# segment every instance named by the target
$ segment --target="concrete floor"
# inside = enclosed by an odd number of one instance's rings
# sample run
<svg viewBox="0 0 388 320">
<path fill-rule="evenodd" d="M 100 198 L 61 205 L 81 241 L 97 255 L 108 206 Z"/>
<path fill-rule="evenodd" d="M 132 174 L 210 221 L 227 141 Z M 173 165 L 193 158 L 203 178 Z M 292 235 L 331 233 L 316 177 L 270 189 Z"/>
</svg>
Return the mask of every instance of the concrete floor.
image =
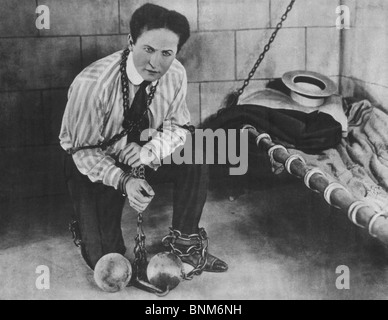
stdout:
<svg viewBox="0 0 388 320">
<path fill-rule="evenodd" d="M 211 187 L 202 222 L 210 237 L 210 251 L 229 263 L 230 269 L 226 274 L 205 273 L 191 281 L 183 282 L 164 299 L 360 299 L 388 299 L 388 251 L 375 240 L 352 226 L 345 216 L 336 211 L 331 211 L 321 198 L 307 190 L 299 181 L 286 180 L 273 189 L 270 185 L 248 190 L 233 203 L 228 200 L 228 192 L 222 189 L 223 183 L 216 183 Z M 143 300 L 162 299 L 134 288 L 127 288 L 122 292 L 111 294 L 102 292 L 94 283 L 92 271 L 86 267 L 77 248 L 73 244 L 66 228 L 71 208 L 67 196 L 15 201 L 1 208 L 0 243 L 0 299 L 104 299 Z M 150 254 L 157 252 L 159 239 L 167 233 L 171 218 L 171 207 L 172 189 L 163 184 L 156 189 L 157 195 L 146 214 L 145 227 Z M 132 252 L 133 238 L 135 234 L 136 215 L 127 205 L 124 209 L 122 224 L 128 250 L 128 258 L 133 259 Z M 49 266 L 51 274 L 50 289 L 44 291 L 36 289 L 35 282 L 38 276 L 35 269 L 40 265 Z M 337 277 L 336 268 L 341 265 L 350 267 L 350 290 L 338 290 L 335 285 Z"/>
</svg>

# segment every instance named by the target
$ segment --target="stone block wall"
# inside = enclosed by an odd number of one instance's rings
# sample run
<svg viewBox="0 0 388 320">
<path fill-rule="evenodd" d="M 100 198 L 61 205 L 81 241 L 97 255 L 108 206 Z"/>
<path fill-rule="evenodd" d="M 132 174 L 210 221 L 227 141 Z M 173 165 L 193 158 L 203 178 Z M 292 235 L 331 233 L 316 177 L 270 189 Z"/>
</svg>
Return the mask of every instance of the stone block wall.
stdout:
<svg viewBox="0 0 388 320">
<path fill-rule="evenodd" d="M 370 0 L 366 1 L 344 0 L 341 3 L 349 7 L 351 16 L 351 29 L 342 31 L 342 39 L 341 43 L 342 47 L 341 82 L 341 89 L 344 95 L 349 96 L 353 96 L 359 99 L 367 98 L 373 102 L 382 106 L 388 111 L 388 30 L 388 2 L 383 0 Z"/>
</svg>

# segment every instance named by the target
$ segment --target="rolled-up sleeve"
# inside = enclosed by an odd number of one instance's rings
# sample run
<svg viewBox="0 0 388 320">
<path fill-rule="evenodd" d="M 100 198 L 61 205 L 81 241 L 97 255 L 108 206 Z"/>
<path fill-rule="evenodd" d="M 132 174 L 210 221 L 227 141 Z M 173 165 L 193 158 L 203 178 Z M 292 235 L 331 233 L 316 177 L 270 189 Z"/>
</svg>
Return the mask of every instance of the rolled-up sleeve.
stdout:
<svg viewBox="0 0 388 320">
<path fill-rule="evenodd" d="M 67 150 L 73 147 L 88 146 L 95 145 L 104 140 L 101 134 L 103 126 L 104 116 L 104 108 L 100 96 L 102 90 L 98 82 L 90 80 L 80 80 L 76 79 L 73 83 L 69 90 L 68 100 L 63 119 L 60 137 L 61 145 L 63 149 Z M 100 149 L 89 149 L 76 152 L 73 156 L 74 161 L 78 169 L 82 174 L 87 175 L 92 182 L 101 182 L 106 185 L 118 189 L 119 181 L 123 171 L 115 165 L 114 159 L 106 154 Z"/>
</svg>

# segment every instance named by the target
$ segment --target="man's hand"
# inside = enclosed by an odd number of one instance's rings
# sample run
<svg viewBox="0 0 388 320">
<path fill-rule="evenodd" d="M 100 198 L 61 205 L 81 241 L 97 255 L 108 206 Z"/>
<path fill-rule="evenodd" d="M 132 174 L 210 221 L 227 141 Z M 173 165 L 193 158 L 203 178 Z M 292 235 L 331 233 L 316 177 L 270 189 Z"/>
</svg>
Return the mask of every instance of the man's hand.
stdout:
<svg viewBox="0 0 388 320">
<path fill-rule="evenodd" d="M 131 178 L 127 183 L 125 187 L 129 201 L 130 205 L 134 209 L 139 212 L 143 212 L 147 208 L 149 204 L 152 200 L 155 194 L 151 186 L 143 179 Z"/>
<path fill-rule="evenodd" d="M 119 161 L 125 164 L 134 168 L 138 167 L 141 165 L 148 165 L 156 158 L 153 154 L 148 148 L 139 146 L 137 143 L 131 142 L 133 143 L 128 144 L 121 152 L 119 156 Z"/>
</svg>

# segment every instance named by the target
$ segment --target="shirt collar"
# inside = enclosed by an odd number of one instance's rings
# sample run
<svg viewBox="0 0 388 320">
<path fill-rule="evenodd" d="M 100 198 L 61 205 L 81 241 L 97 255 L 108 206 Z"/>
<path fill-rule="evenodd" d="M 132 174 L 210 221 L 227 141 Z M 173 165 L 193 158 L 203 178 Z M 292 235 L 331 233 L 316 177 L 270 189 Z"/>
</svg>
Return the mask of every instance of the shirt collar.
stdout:
<svg viewBox="0 0 388 320">
<path fill-rule="evenodd" d="M 132 84 L 137 86 L 141 84 L 144 80 L 142 77 L 138 72 L 134 64 L 132 51 L 130 53 L 127 60 L 127 66 L 126 70 L 128 78 Z"/>
</svg>

